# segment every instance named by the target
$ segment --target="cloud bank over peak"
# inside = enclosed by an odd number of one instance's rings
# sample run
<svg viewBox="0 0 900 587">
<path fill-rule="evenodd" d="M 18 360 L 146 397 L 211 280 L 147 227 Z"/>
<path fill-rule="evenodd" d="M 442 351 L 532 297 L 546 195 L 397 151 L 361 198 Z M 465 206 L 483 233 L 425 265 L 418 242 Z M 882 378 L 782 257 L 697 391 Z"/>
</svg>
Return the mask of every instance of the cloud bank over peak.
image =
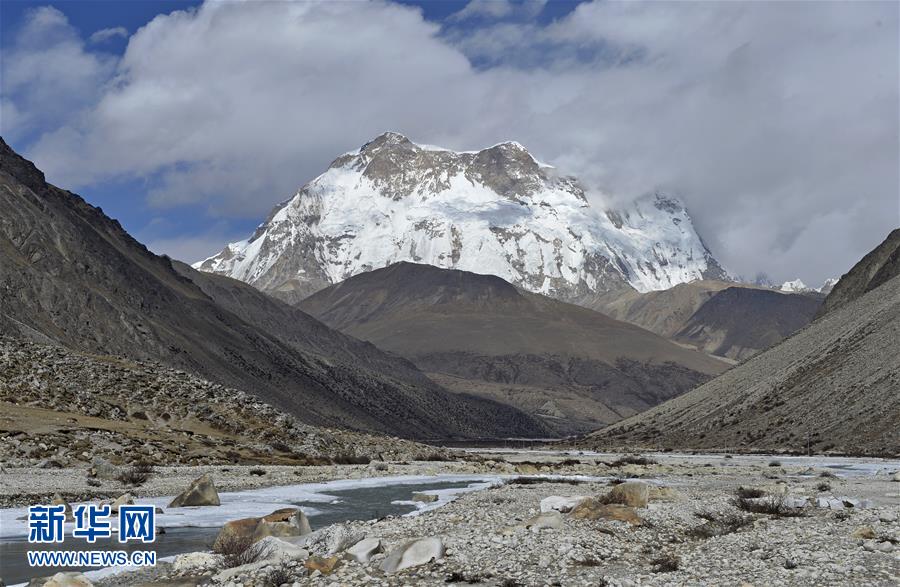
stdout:
<svg viewBox="0 0 900 587">
<path fill-rule="evenodd" d="M 843 271 L 900 223 L 898 164 L 898 5 L 893 3 L 589 3 L 556 20 L 540 19 L 543 3 L 471 3 L 442 22 L 427 21 L 419 8 L 378 1 L 366 3 L 217 2 L 158 16 L 130 36 L 124 55 L 113 57 L 84 42 L 56 8 L 33 11 L 22 28 L 54 32 L 39 45 L 22 33 L 3 62 L 2 129 L 62 186 L 88 187 L 122 177 L 145 178 L 149 203 L 161 213 L 187 205 L 206 207 L 212 223 L 234 218 L 262 218 L 271 206 L 322 171 L 334 157 L 391 128 L 417 141 L 464 150 L 479 148 L 512 138 L 527 146 L 536 157 L 585 180 L 598 203 L 628 198 L 659 187 L 682 195 L 715 254 L 735 273 L 767 272 L 779 281 L 799 276 L 812 284 Z"/>
</svg>

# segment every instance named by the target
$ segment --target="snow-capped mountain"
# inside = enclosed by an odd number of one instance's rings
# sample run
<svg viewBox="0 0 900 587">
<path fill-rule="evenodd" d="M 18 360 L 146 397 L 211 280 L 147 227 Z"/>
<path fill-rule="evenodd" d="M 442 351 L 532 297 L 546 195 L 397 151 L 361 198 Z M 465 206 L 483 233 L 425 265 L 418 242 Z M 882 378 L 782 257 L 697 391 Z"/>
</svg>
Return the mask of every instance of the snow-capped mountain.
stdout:
<svg viewBox="0 0 900 587">
<path fill-rule="evenodd" d="M 815 292 L 824 294 L 828 294 L 837 282 L 839 280 L 832 278 L 826 279 L 820 288 L 815 288 L 807 286 L 800 278 L 784 282 L 778 289 L 783 292 L 796 293 L 806 293 Z"/>
<path fill-rule="evenodd" d="M 787 281 L 785 282 L 779 287 L 780 291 L 788 292 L 793 293 L 799 293 L 810 292 L 814 290 L 807 286 L 803 281 L 798 278 L 798 279 Z"/>
<path fill-rule="evenodd" d="M 227 245 L 219 254 L 193 265 L 199 269 L 231 276 L 292 301 L 351 276 L 403 260 L 499 276 L 525 289 L 564 299 L 631 286 L 640 291 L 658 290 L 695 279 L 728 277 L 696 232 L 687 211 L 678 198 L 660 193 L 648 194 L 621 210 L 599 210 L 591 206 L 579 181 L 535 160 L 519 143 L 505 142 L 477 152 L 459 152 L 413 143 L 398 133 L 384 133 L 359 149 L 337 158 L 324 173 L 300 189 L 295 196 L 279 205 L 249 239 Z"/>
<path fill-rule="evenodd" d="M 824 281 L 822 286 L 817 291 L 824 294 L 829 294 L 839 280 L 836 278 L 829 278 Z"/>
</svg>

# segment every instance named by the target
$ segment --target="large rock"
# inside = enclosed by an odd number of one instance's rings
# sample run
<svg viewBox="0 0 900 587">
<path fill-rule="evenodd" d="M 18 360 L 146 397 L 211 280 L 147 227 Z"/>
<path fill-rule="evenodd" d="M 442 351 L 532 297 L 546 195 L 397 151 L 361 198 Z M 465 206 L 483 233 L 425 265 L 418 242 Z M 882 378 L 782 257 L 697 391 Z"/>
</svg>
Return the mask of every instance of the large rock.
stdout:
<svg viewBox="0 0 900 587">
<path fill-rule="evenodd" d="M 265 536 L 301 536 L 311 533 L 311 528 L 308 519 L 301 509 L 297 508 L 283 508 L 261 518 L 256 533 L 260 539 Z"/>
<path fill-rule="evenodd" d="M 444 546 L 441 540 L 435 537 L 430 537 L 409 541 L 399 546 L 390 553 L 381 564 L 381 569 L 386 573 L 394 573 L 409 568 L 423 565 L 444 558 Z"/>
<path fill-rule="evenodd" d="M 47 581 L 41 584 L 44 587 L 92 587 L 93 583 L 82 574 L 77 572 L 61 572 L 54 575 Z"/>
<path fill-rule="evenodd" d="M 550 496 L 541 500 L 540 505 L 540 512 L 545 512 L 556 511 L 562 513 L 568 513 L 575 507 L 584 501 L 590 499 L 590 496 Z"/>
<path fill-rule="evenodd" d="M 90 475 L 97 478 L 107 480 L 116 480 L 119 475 L 119 469 L 114 465 L 105 459 L 98 456 L 93 459 L 91 468 L 89 470 Z"/>
<path fill-rule="evenodd" d="M 219 497 L 213 482 L 208 474 L 193 481 L 188 488 L 182 493 L 174 498 L 168 507 L 203 506 L 219 506 L 220 502 Z"/>
<path fill-rule="evenodd" d="M 439 498 L 437 495 L 417 492 L 412 494 L 412 501 L 427 503 L 437 502 Z"/>
<path fill-rule="evenodd" d="M 257 542 L 268 536 L 281 537 L 290 537 L 307 535 L 312 532 L 307 518 L 300 508 L 283 508 L 260 518 L 247 518 L 229 521 L 222 528 L 217 536 L 214 545 L 219 546 L 227 541 L 239 538 L 244 538 L 253 542 Z"/>
<path fill-rule="evenodd" d="M 604 497 L 603 501 L 610 504 L 620 504 L 638 508 L 647 506 L 649 499 L 649 486 L 645 483 L 637 481 L 631 481 L 614 486 L 612 490 Z"/>
<path fill-rule="evenodd" d="M 310 556 L 308 551 L 298 546 L 274 536 L 266 536 L 258 541 L 255 546 L 265 559 L 278 560 L 306 560 Z"/>
<path fill-rule="evenodd" d="M 342 525 L 333 525 L 323 530 L 322 536 L 325 544 L 326 553 L 330 555 L 341 553 L 353 546 L 365 538 L 365 533 Z"/>
<path fill-rule="evenodd" d="M 572 510 L 570 516 L 576 519 L 597 520 L 603 519 L 626 522 L 633 525 L 639 525 L 643 524 L 643 520 L 632 507 L 618 504 L 608 504 L 596 499 L 591 499 L 583 502 L 577 506 Z"/>
<path fill-rule="evenodd" d="M 360 541 L 346 550 L 346 555 L 353 560 L 360 563 L 368 563 L 374 555 L 383 551 L 381 540 L 378 538 L 368 538 Z"/>
</svg>

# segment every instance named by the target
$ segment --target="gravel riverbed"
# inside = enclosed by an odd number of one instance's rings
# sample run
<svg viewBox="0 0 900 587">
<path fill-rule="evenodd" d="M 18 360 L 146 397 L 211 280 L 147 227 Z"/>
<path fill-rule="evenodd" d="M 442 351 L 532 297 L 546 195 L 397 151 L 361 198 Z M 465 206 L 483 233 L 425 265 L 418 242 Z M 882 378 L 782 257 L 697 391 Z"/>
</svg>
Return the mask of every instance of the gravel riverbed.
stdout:
<svg viewBox="0 0 900 587">
<path fill-rule="evenodd" d="M 334 476 L 457 473 L 486 473 L 502 475 L 589 475 L 613 480 L 565 483 L 542 478 L 497 484 L 488 489 L 462 495 L 448 505 L 417 515 L 345 523 L 318 530 L 319 538 L 307 541 L 298 555 L 262 560 L 244 567 L 224 569 L 221 561 L 209 555 L 185 555 L 173 565 L 164 563 L 151 570 L 94 579 L 96 585 L 223 585 L 247 587 L 277 585 L 433 585 L 445 584 L 518 585 L 863 585 L 900 585 L 900 482 L 893 481 L 893 463 L 851 476 L 836 476 L 828 469 L 774 462 L 771 458 L 731 459 L 714 456 L 704 459 L 659 458 L 659 463 L 609 465 L 614 457 L 522 454 L 485 454 L 479 462 L 387 464 L 328 468 L 297 475 L 287 467 L 264 467 L 268 472 L 243 487 L 321 480 Z M 647 482 L 650 503 L 628 510 L 627 521 L 562 513 L 541 513 L 541 502 L 549 497 L 605 496 L 622 478 Z M 250 473 L 239 468 L 183 468 L 147 485 L 144 490 L 168 495 L 202 472 L 211 472 L 220 486 L 236 490 Z M 443 549 L 442 556 L 397 572 L 385 572 L 385 562 L 396 549 L 414 539 L 436 537 Z M 807 504 L 784 515 L 748 512 L 735 505 L 738 487 L 758 489 L 781 504 Z M 380 540 L 380 551 L 367 562 L 356 562 L 346 551 L 346 546 L 361 538 Z M 831 500 L 832 507 L 816 507 L 818 499 Z"/>
</svg>

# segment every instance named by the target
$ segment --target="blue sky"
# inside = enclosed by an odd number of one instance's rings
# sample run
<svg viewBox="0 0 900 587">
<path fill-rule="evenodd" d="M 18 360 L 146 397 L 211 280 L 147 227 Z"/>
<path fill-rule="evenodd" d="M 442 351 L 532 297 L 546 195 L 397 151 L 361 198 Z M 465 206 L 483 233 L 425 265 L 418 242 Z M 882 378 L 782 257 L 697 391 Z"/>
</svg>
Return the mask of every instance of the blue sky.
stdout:
<svg viewBox="0 0 900 587">
<path fill-rule="evenodd" d="M 590 189 L 595 206 L 613 206 L 659 186 L 679 193 L 689 206 L 707 243 L 732 272 L 749 276 L 764 270 L 777 279 L 800 277 L 813 284 L 839 274 L 899 224 L 897 3 L 554 2 L 497 0 L 465 2 L 231 2 L 214 3 L 139 1 L 121 2 L 0 2 L 0 133 L 13 147 L 35 161 L 54 183 L 77 192 L 115 218 L 153 250 L 191 261 L 215 252 L 227 241 L 246 237 L 272 207 L 322 171 L 333 158 L 386 130 L 398 130 L 421 142 L 469 150 L 513 138 L 565 172 L 577 175 Z"/>
</svg>

